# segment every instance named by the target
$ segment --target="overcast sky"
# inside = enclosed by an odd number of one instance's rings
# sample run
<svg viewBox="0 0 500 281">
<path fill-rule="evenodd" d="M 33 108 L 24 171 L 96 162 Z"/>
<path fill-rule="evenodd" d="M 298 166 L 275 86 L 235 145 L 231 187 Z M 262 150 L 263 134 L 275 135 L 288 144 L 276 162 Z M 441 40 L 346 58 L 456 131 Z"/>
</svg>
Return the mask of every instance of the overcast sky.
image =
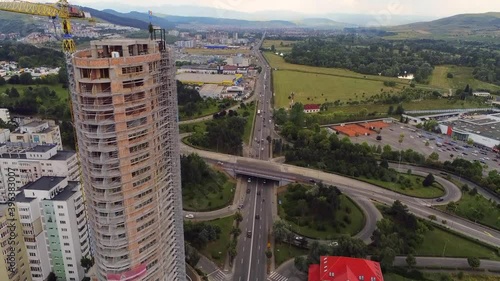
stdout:
<svg viewBox="0 0 500 281">
<path fill-rule="evenodd" d="M 188 5 L 207 6 L 222 9 L 236 10 L 244 12 L 250 12 L 276 10 L 284 10 L 310 14 L 343 13 L 384 14 L 414 15 L 429 16 L 446 16 L 463 13 L 479 13 L 493 11 L 500 11 L 500 0 L 477 0 L 473 1 L 469 0 L 181 0 L 174 1 L 170 0 L 146 0 L 142 1 L 132 0 L 69 0 L 69 3 L 99 8 L 116 8 L 125 5 L 136 8 L 138 10 L 143 9 L 147 10 L 156 6 L 167 4 L 168 5 Z"/>
</svg>

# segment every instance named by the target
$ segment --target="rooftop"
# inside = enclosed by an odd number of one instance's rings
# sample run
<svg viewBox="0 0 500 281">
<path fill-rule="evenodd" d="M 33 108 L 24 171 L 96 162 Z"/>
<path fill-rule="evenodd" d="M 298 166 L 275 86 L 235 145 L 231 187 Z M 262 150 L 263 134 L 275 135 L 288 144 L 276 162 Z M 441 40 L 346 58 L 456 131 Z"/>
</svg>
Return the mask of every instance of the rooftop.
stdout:
<svg viewBox="0 0 500 281">
<path fill-rule="evenodd" d="M 333 256 L 320 256 L 320 264 L 310 265 L 310 270 L 314 273 L 310 273 L 308 281 L 341 281 L 350 280 L 354 281 L 358 280 L 371 281 L 383 281 L 383 275 L 379 263 L 374 261 L 356 258 Z"/>
<path fill-rule="evenodd" d="M 441 123 L 445 125 L 450 126 L 455 130 L 458 130 L 472 133 L 486 137 L 491 139 L 500 140 L 500 121 L 490 118 L 482 118 L 484 119 L 463 120 L 459 120 L 447 121 Z"/>
<path fill-rule="evenodd" d="M 24 126 L 23 124 L 22 127 L 36 127 L 47 123 L 48 122 L 40 121 L 32 121 L 28 123 L 27 122 Z"/>
<path fill-rule="evenodd" d="M 65 179 L 65 177 L 56 177 L 42 176 L 37 180 L 33 182 L 31 182 L 22 187 L 23 191 L 24 189 L 33 190 L 43 190 L 47 191 L 52 189 L 53 188 Z"/>
<path fill-rule="evenodd" d="M 26 151 L 26 152 L 30 152 L 43 153 L 47 152 L 54 148 L 57 145 L 46 144 L 48 145 L 37 145 L 27 150 Z"/>
<path fill-rule="evenodd" d="M 78 190 L 79 186 L 79 182 L 75 181 L 68 181 L 68 185 L 59 193 L 54 197 L 50 200 L 57 201 L 65 201 L 70 198 L 77 192 L 80 190 Z"/>
<path fill-rule="evenodd" d="M 72 157 L 76 154 L 74 151 L 57 151 L 57 154 L 56 154 L 49 159 L 50 160 L 66 160 Z"/>
<path fill-rule="evenodd" d="M 311 110 L 320 109 L 320 105 L 318 104 L 305 104 L 304 106 L 304 110 Z"/>
</svg>

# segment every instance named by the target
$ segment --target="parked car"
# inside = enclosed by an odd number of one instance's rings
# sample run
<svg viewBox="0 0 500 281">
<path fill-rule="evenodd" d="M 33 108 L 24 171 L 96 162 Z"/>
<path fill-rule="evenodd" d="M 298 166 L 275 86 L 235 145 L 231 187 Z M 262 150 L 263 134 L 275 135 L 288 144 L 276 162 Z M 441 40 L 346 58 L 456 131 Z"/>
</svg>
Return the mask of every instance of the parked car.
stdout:
<svg viewBox="0 0 500 281">
<path fill-rule="evenodd" d="M 441 202 L 445 200 L 443 198 L 439 198 L 435 200 L 438 202 Z"/>
<path fill-rule="evenodd" d="M 187 214 L 185 217 L 189 219 L 193 219 L 194 217 L 194 215 L 192 214 Z"/>
<path fill-rule="evenodd" d="M 247 231 L 247 236 L 249 239 L 250 237 L 251 239 L 252 233 L 251 231 Z"/>
</svg>

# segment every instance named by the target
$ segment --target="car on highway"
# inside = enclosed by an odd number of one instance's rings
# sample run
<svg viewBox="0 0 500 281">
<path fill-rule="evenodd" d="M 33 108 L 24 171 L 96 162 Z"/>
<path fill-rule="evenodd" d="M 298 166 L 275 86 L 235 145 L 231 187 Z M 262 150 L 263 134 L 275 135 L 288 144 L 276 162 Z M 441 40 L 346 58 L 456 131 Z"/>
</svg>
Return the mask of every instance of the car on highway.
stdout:
<svg viewBox="0 0 500 281">
<path fill-rule="evenodd" d="M 247 189 L 246 193 L 248 194 L 252 191 L 250 189 Z"/>
<path fill-rule="evenodd" d="M 439 198 L 435 200 L 438 202 L 441 202 L 445 200 L 443 198 Z"/>
<path fill-rule="evenodd" d="M 260 195 L 261 193 L 261 191 L 259 189 L 257 192 L 257 195 Z"/>
<path fill-rule="evenodd" d="M 251 181 L 251 178 L 248 178 L 248 183 L 252 182 Z"/>
<path fill-rule="evenodd" d="M 194 215 L 192 214 L 187 214 L 185 217 L 189 219 L 193 219 L 194 217 Z"/>
<path fill-rule="evenodd" d="M 264 185 L 266 182 L 265 178 L 263 181 Z"/>
<path fill-rule="evenodd" d="M 260 219 L 260 215 L 258 214 L 256 214 L 255 217 L 255 219 Z"/>
<path fill-rule="evenodd" d="M 251 231 L 247 231 L 247 237 L 250 238 L 252 237 L 252 232 Z"/>
</svg>

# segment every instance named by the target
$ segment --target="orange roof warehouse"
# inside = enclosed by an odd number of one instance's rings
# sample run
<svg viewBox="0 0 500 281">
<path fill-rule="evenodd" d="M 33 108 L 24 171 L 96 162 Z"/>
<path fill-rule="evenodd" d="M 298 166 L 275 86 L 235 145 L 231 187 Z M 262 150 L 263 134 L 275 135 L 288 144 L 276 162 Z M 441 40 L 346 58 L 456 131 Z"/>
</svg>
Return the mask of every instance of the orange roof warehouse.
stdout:
<svg viewBox="0 0 500 281">
<path fill-rule="evenodd" d="M 330 128 L 339 133 L 352 137 L 358 135 L 369 135 L 373 133 L 377 130 L 381 130 L 389 126 L 391 122 L 387 120 L 382 121 L 360 122 L 357 123 L 343 124 L 331 126 Z"/>
</svg>

